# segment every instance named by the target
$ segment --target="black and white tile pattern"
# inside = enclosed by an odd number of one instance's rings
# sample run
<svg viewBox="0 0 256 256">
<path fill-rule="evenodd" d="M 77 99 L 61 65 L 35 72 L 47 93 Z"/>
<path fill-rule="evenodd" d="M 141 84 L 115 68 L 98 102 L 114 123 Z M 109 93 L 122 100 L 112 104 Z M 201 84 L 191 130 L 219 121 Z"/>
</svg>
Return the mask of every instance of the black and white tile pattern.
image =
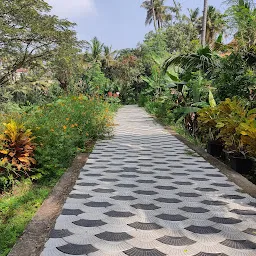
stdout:
<svg viewBox="0 0 256 256">
<path fill-rule="evenodd" d="M 232 183 L 217 169 L 212 166 L 196 153 L 167 132 L 159 125 L 154 122 L 144 110 L 135 106 L 127 106 L 119 110 L 116 120 L 117 125 L 114 132 L 114 136 L 111 140 L 98 142 L 86 165 L 81 171 L 79 178 L 64 206 L 61 214 L 57 219 L 55 227 L 51 232 L 41 256 L 62 256 L 79 255 L 102 256 L 162 256 L 166 255 L 175 256 L 256 256 L 256 200 L 248 195 L 239 192 L 239 187 Z"/>
</svg>

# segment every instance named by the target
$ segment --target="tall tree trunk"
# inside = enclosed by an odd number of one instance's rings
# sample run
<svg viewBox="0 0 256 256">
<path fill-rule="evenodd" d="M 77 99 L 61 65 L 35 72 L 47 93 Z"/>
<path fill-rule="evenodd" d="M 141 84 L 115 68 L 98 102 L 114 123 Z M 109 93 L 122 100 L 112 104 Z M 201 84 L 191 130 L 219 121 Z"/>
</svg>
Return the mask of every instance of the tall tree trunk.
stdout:
<svg viewBox="0 0 256 256">
<path fill-rule="evenodd" d="M 160 20 L 157 21 L 158 25 L 158 29 L 162 28 L 161 27 L 161 23 Z"/>
<path fill-rule="evenodd" d="M 154 27 L 157 32 L 157 22 L 156 18 L 155 7 L 154 0 L 151 0 L 151 4 L 153 13 Z"/>
<path fill-rule="evenodd" d="M 206 37 L 207 21 L 207 16 L 208 4 L 208 0 L 204 0 L 204 5 L 203 18 L 202 29 L 201 42 L 203 47 L 205 47 L 206 41 Z"/>
</svg>

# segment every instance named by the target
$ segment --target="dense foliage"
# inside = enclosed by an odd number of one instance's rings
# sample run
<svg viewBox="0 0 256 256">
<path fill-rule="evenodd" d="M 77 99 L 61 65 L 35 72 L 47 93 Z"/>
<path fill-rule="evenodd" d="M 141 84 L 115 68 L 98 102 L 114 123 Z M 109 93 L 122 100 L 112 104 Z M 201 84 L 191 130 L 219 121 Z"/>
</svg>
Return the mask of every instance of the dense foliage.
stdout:
<svg viewBox="0 0 256 256">
<path fill-rule="evenodd" d="M 32 179 L 46 179 L 50 177 L 54 177 L 58 171 L 68 167 L 75 153 L 84 148 L 86 144 L 101 138 L 111 130 L 111 116 L 112 110 L 110 105 L 97 98 L 89 98 L 82 95 L 77 97 L 77 96 L 62 97 L 51 103 L 41 106 L 36 106 L 18 115 L 14 121 L 14 115 L 5 115 L 4 118 L 6 123 L 3 129 L 3 134 L 0 138 L 2 148 L 0 151 L 1 157 L 0 168 L 0 190 L 4 189 L 17 179 L 28 177 Z"/>
<path fill-rule="evenodd" d="M 255 43 L 256 37 L 254 24 L 255 20 L 255 7 L 252 1 L 232 1 L 228 2 L 228 9 L 223 15 L 212 6 L 209 6 L 207 20 L 206 41 L 208 45 L 202 49 L 199 44 L 199 39 L 202 19 L 199 15 L 199 9 L 189 11 L 189 18 L 181 14 L 179 8 L 175 9 L 175 22 L 168 25 L 146 36 L 144 43 L 141 48 L 143 63 L 147 65 L 146 74 L 141 76 L 146 83 L 139 98 L 139 104 L 158 117 L 165 123 L 178 126 L 182 125 L 189 134 L 205 143 L 209 140 L 215 140 L 223 144 L 228 151 L 236 152 L 253 158 L 256 154 L 255 146 L 250 143 L 254 137 L 254 131 L 256 127 L 254 111 L 256 103 L 256 61 Z M 223 44 L 223 36 L 226 32 L 234 32 L 234 38 L 230 44 Z M 161 57 L 165 62 L 155 62 L 155 56 Z M 224 118 L 221 123 L 218 118 Z M 155 0 L 150 2 L 154 4 Z"/>
</svg>

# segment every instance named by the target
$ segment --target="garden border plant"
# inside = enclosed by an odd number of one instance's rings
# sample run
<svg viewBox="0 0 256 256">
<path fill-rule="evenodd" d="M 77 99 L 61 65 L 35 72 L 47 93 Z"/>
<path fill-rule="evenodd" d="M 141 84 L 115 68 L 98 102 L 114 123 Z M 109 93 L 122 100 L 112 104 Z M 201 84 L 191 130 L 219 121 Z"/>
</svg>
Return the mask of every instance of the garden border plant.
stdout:
<svg viewBox="0 0 256 256">
<path fill-rule="evenodd" d="M 221 102 L 214 108 L 204 108 L 198 112 L 200 118 L 198 118 L 200 134 L 198 135 L 202 138 L 207 137 L 207 130 L 213 130 L 215 135 L 215 139 L 219 141 L 225 150 L 228 162 L 230 162 L 231 167 L 236 171 L 246 174 L 250 173 L 253 167 L 253 160 L 256 156 L 256 144 L 255 140 L 256 136 L 256 109 L 250 109 L 247 103 L 236 97 L 232 99 L 226 99 L 225 101 Z"/>
<path fill-rule="evenodd" d="M 3 190 L 5 185 L 5 191 L 0 198 L 0 228 L 3 235 L 0 238 L 0 256 L 6 256 L 26 225 L 33 216 L 36 210 L 47 196 L 51 189 L 70 165 L 72 160 L 76 154 L 85 150 L 86 145 L 92 145 L 95 140 L 103 138 L 111 132 L 113 126 L 112 121 L 113 112 L 117 109 L 117 104 L 108 104 L 105 100 L 98 97 L 94 98 L 90 98 L 81 94 L 80 96 L 67 96 L 59 98 L 57 101 L 41 106 L 36 106 L 27 111 L 21 113 L 16 117 L 17 123 L 24 123 L 24 125 L 16 127 L 17 138 L 21 138 L 24 133 L 26 134 L 25 141 L 31 136 L 35 137 L 33 141 L 37 144 L 33 153 L 36 160 L 33 164 L 30 169 L 26 169 L 26 174 L 25 172 L 14 179 L 8 180 L 7 172 L 1 172 L 1 175 L 5 174 L 4 184 L 1 185 Z M 11 157 L 3 168 L 9 167 L 15 170 L 19 170 L 13 163 Z M 2 154 L 6 155 L 7 151 L 7 140 L 3 140 Z M 13 183 L 12 190 L 6 186 Z M 8 122 L 8 115 L 3 118 Z M 26 132 L 26 128 L 31 128 L 31 131 Z M 29 163 L 25 161 L 25 166 Z M 10 117 L 14 118 L 14 114 Z M 11 156 L 16 157 L 12 153 Z"/>
</svg>

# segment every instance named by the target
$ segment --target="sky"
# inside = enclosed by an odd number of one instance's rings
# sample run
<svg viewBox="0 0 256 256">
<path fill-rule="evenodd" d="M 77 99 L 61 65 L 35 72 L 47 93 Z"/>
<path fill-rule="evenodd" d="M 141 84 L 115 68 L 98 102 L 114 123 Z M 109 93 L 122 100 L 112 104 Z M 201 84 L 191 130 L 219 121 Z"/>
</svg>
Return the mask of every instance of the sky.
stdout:
<svg viewBox="0 0 256 256">
<path fill-rule="evenodd" d="M 145 26 L 146 10 L 140 7 L 143 0 L 44 0 L 47 2 L 53 7 L 51 13 L 57 15 L 61 18 L 65 18 L 77 24 L 76 29 L 79 39 L 89 41 L 95 36 L 106 45 L 112 46 L 113 48 L 117 50 L 125 48 L 134 48 L 138 43 L 143 41 L 144 35 L 153 29 L 153 25 L 149 26 Z M 189 8 L 195 9 L 197 6 L 202 10 L 204 0 L 178 0 L 182 5 L 184 12 Z M 209 5 L 213 5 L 219 10 L 223 12 L 225 8 L 222 0 L 209 0 Z M 166 0 L 166 5 L 172 5 L 173 0 Z"/>
</svg>

